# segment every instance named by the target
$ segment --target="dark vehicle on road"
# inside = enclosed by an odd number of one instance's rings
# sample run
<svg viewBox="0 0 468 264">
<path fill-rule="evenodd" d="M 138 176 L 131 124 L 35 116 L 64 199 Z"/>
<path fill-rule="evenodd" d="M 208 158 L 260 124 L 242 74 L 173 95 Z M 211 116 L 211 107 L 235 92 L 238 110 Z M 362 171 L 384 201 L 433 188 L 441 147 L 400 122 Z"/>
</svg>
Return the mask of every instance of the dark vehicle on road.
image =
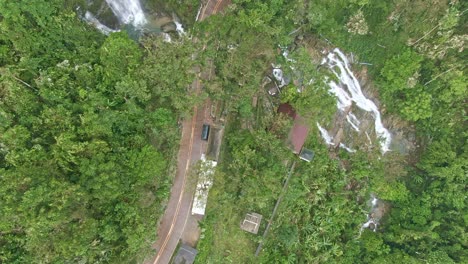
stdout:
<svg viewBox="0 0 468 264">
<path fill-rule="evenodd" d="M 201 137 L 202 140 L 208 140 L 210 129 L 210 125 L 206 124 L 203 124 L 202 132 Z"/>
</svg>

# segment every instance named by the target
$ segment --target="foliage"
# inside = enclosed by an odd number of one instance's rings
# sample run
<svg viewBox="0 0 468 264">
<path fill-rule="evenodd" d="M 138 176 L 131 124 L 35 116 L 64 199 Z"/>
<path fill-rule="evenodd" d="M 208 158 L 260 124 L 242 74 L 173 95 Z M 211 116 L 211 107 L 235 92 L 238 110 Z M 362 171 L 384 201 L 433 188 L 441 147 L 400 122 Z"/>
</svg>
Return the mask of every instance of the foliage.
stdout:
<svg viewBox="0 0 468 264">
<path fill-rule="evenodd" d="M 384 156 L 376 152 L 342 155 L 341 171 L 334 161 L 329 160 L 325 149 L 318 143 L 315 135 L 309 139 L 309 146 L 316 151 L 315 160 L 309 164 L 300 164 L 292 178 L 288 191 L 259 258 L 253 261 L 264 263 L 463 263 L 467 261 L 465 188 L 466 184 L 466 135 L 465 128 L 466 74 L 464 46 L 466 42 L 466 4 L 462 1 L 412 1 L 406 0 L 388 1 L 322 0 L 318 1 L 235 1 L 227 16 L 212 18 L 198 29 L 209 34 L 208 47 L 217 46 L 208 56 L 214 58 L 217 78 L 213 83 L 210 95 L 222 93 L 217 99 L 230 100 L 237 115 L 245 119 L 250 118 L 249 99 L 257 90 L 266 69 L 257 70 L 274 61 L 289 66 L 288 61 L 273 52 L 277 44 L 284 45 L 292 42 L 289 32 L 326 40 L 330 45 L 339 47 L 355 54 L 356 61 L 369 63 L 369 78 L 375 81 L 385 114 L 395 114 L 415 125 L 421 148 L 409 158 L 393 152 Z M 309 76 L 305 80 L 316 79 L 300 93 L 296 92 L 300 85 L 292 84 L 282 89 L 281 100 L 290 103 L 311 122 L 329 117 L 333 109 L 332 98 L 326 94 L 323 75 L 305 51 L 298 50 L 290 55 L 296 62 L 291 65 Z M 235 248 L 237 252 L 254 250 L 252 245 L 244 241 L 249 238 L 230 235 L 238 231 L 222 220 L 233 216 L 238 222 L 242 215 L 227 214 L 247 205 L 240 203 L 222 203 L 218 196 L 210 204 L 207 218 L 203 226 L 207 235 L 200 243 L 202 261 L 222 261 L 209 257 L 210 253 L 218 256 Z M 365 230 L 359 238 L 359 225 L 365 222 L 366 206 L 363 202 L 372 192 L 387 203 L 390 208 L 377 233 Z M 219 186 L 220 194 L 239 185 L 238 173 L 224 170 L 225 176 Z M 229 158 L 242 143 L 231 141 L 225 155 Z M 226 237 L 220 236 L 222 226 L 230 229 Z M 235 237 L 239 245 L 224 242 L 230 237 Z M 263 204 L 251 199 L 247 207 Z M 249 257 L 242 253 L 241 260 L 250 261 Z M 237 25 L 233 23 L 233 14 L 238 16 Z M 252 154 L 244 151 L 247 160 Z M 259 60 L 258 54 L 266 55 Z M 263 126 L 275 124 L 271 121 Z"/>
<path fill-rule="evenodd" d="M 288 67 L 300 70 L 291 70 L 291 75 L 298 79 L 298 86 L 291 84 L 282 90 L 284 91 L 281 95 L 281 101 L 290 103 L 300 115 L 307 118 L 309 124 L 313 124 L 314 128 L 317 122 L 328 122 L 332 117 L 336 110 L 335 98 L 328 93 L 329 88 L 326 80 L 329 76 L 325 69 L 320 69 L 319 65 L 315 64 L 305 48 L 300 48 L 291 54 L 287 64 Z"/>
<path fill-rule="evenodd" d="M 419 83 L 420 71 L 422 61 L 422 57 L 415 52 L 408 49 L 401 54 L 397 55 L 388 61 L 383 68 L 381 74 L 383 79 L 382 88 L 382 95 L 384 100 L 389 102 L 389 107 L 391 110 L 398 109 L 399 113 L 405 118 L 412 121 L 417 121 L 421 119 L 426 119 L 432 116 L 431 103 L 431 95 L 425 91 L 424 87 Z"/>
<path fill-rule="evenodd" d="M 368 34 L 368 26 L 365 20 L 362 10 L 358 10 L 354 15 L 350 17 L 350 19 L 346 25 L 348 30 L 348 32 L 355 34 L 364 35 Z"/>
<path fill-rule="evenodd" d="M 345 175 L 339 172 L 336 162 L 329 159 L 326 153 L 327 149 L 314 139 L 313 148 L 316 152 L 314 161 L 310 163 L 298 163 L 287 193 L 280 207 L 269 237 L 266 242 L 260 263 L 282 262 L 290 262 L 297 263 L 328 262 L 335 258 L 340 258 L 345 252 L 344 241 L 352 239 L 355 234 L 354 229 L 362 214 L 357 204 L 347 196 L 353 196 L 352 192 L 342 191 L 346 183 Z"/>
<path fill-rule="evenodd" d="M 194 69 L 198 62 L 191 57 L 197 47 L 190 39 L 184 39 L 178 43 L 168 43 L 159 38 L 150 37 L 142 42 L 147 51 L 145 59 L 140 68 L 139 73 L 147 82 L 153 96 L 152 98 L 158 105 L 177 110 L 180 112 L 188 112 L 195 104 L 200 102 L 200 99 L 192 85 L 196 77 Z"/>
<path fill-rule="evenodd" d="M 227 141 L 227 150 L 223 159 L 217 167 L 213 187 L 210 192 L 208 203 L 207 217 L 202 223 L 203 232 L 198 248 L 201 252 L 197 258 L 197 263 L 217 263 L 229 260 L 248 263 L 253 261 L 252 255 L 254 248 L 253 235 L 247 233 L 239 228 L 239 224 L 247 212 L 256 212 L 266 216 L 270 214 L 281 189 L 281 183 L 286 175 L 286 168 L 283 164 L 283 159 L 289 152 L 280 140 L 276 139 L 273 135 L 260 130 L 251 132 L 237 129 L 237 123 L 228 126 Z M 252 252 L 245 250 L 250 248 Z"/>
<path fill-rule="evenodd" d="M 85 25 L 59 1 L 37 1 L 33 3 L 0 1 L 2 55 L 0 65 L 0 193 L 0 263 L 125 263 L 139 261 L 146 256 L 156 233 L 156 219 L 163 213 L 161 203 L 168 194 L 167 161 L 172 155 L 177 137 L 176 117 L 182 107 L 175 103 L 163 104 L 162 95 L 150 89 L 156 84 L 144 71 L 164 67 L 154 57 L 129 38 L 125 32 L 112 34 L 104 40 L 101 34 Z M 181 80 L 172 87 L 184 87 L 191 82 L 190 75 L 179 74 Z M 177 65 L 165 67 L 167 71 L 175 72 Z M 170 56 L 177 56 L 179 49 L 172 49 Z M 141 69 L 150 63 L 156 64 L 151 68 Z M 175 94 L 172 99 L 177 103 L 180 99 Z M 157 49 L 170 50 L 164 46 Z"/>
<path fill-rule="evenodd" d="M 224 16 L 213 16 L 193 28 L 198 41 L 185 39 L 173 44 L 148 35 L 139 46 L 123 32 L 105 37 L 82 23 L 71 9 L 76 1 L 0 1 L 0 205 L 0 263 L 126 263 L 139 261 L 154 238 L 156 221 L 162 210 L 161 202 L 168 194 L 167 162 L 178 143 L 176 120 L 207 96 L 224 101 L 230 118 L 225 147 L 209 199 L 207 217 L 202 223 L 202 239 L 198 246 L 200 263 L 241 262 L 246 263 L 467 263 L 466 170 L 467 166 L 466 123 L 466 1 L 429 1 L 417 0 L 373 1 L 369 0 L 269 1 L 234 0 Z M 288 171 L 286 163 L 294 158 L 282 141 L 291 122 L 275 116 L 271 101 L 261 89 L 262 78 L 272 62 L 282 63 L 285 72 L 302 81 L 284 88 L 281 100 L 288 102 L 314 127 L 315 122 L 330 119 L 335 109 L 333 99 L 327 92 L 324 73 L 305 49 L 290 50 L 292 62 L 281 56 L 282 47 L 291 43 L 296 35 L 320 39 L 355 54 L 356 62 L 369 62 L 369 78 L 375 81 L 385 113 L 398 115 L 415 126 L 421 148 L 410 157 L 372 152 L 340 155 L 340 162 L 331 159 L 313 128 L 306 145 L 317 153 L 312 163 L 298 163 L 259 258 L 252 255 L 261 238 L 241 231 L 237 226 L 247 212 L 256 211 L 268 220 Z M 359 231 L 368 211 L 365 201 L 372 191 L 390 207 L 377 232 Z M 182 6 L 179 12 L 191 23 L 199 6 L 196 0 L 170 0 L 168 6 Z M 206 76 L 201 93 L 193 85 L 196 76 Z M 262 104 L 256 108 L 250 103 L 255 95 Z M 289 65 L 301 70 L 288 72 Z M 202 71 L 213 66 L 214 72 Z M 266 117 L 257 117 L 263 110 Z"/>
</svg>

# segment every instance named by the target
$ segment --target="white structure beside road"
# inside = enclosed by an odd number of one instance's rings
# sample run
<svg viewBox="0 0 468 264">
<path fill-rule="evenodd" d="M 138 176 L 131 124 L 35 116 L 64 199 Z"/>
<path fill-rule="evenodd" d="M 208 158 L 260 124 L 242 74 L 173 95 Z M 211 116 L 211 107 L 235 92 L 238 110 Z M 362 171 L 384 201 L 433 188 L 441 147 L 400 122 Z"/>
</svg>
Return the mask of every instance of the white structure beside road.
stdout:
<svg viewBox="0 0 468 264">
<path fill-rule="evenodd" d="M 213 183 L 213 179 L 214 169 L 218 163 L 215 161 L 207 160 L 204 153 L 201 158 L 201 162 L 202 162 L 195 193 L 192 206 L 192 212 L 191 210 L 192 215 L 204 215 L 207 203 L 208 196 L 209 190 Z"/>
</svg>

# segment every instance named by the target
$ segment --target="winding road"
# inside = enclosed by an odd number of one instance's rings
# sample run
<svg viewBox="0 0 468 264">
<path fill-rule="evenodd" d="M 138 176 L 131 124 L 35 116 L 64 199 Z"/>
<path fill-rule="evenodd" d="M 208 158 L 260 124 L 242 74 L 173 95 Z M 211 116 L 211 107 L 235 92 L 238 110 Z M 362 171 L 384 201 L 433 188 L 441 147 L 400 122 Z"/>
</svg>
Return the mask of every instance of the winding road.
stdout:
<svg viewBox="0 0 468 264">
<path fill-rule="evenodd" d="M 182 133 L 178 155 L 177 170 L 170 196 L 165 213 L 159 225 L 157 237 L 159 238 L 153 246 L 156 250 L 157 254 L 154 259 L 144 263 L 161 264 L 168 264 L 180 240 L 193 246 L 198 239 L 199 233 L 197 221 L 201 219 L 191 215 L 191 208 L 196 182 L 187 182 L 188 175 L 190 174 L 190 168 L 200 159 L 202 154 L 206 151 L 206 142 L 201 139 L 202 123 L 212 124 L 210 113 L 211 101 L 207 100 L 203 106 L 195 106 L 193 110 L 193 116 L 182 121 Z M 201 21 L 210 15 L 214 14 L 229 4 L 231 0 L 208 0 L 202 7 L 198 20 Z M 202 76 L 199 74 L 197 80 L 192 84 L 192 88 L 198 93 L 202 89 L 201 80 Z"/>
</svg>

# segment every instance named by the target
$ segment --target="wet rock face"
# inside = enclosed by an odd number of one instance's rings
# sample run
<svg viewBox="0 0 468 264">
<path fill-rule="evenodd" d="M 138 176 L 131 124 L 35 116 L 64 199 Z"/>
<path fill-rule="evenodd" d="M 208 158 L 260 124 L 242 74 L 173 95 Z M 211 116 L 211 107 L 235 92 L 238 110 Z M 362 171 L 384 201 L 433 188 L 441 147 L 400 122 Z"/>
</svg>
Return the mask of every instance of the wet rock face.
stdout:
<svg viewBox="0 0 468 264">
<path fill-rule="evenodd" d="M 172 22 L 169 22 L 161 26 L 161 30 L 166 33 L 175 32 L 177 28 L 175 23 L 171 21 Z"/>
<path fill-rule="evenodd" d="M 374 197 L 372 203 L 372 205 L 370 217 L 375 220 L 378 224 L 383 217 L 387 210 L 387 206 L 385 202 Z"/>
<path fill-rule="evenodd" d="M 389 208 L 389 205 L 384 201 L 380 200 L 376 197 L 373 195 L 371 195 L 371 198 L 368 203 L 369 203 L 370 207 L 371 207 L 370 212 L 367 216 L 367 222 L 363 223 L 360 229 L 360 234 L 361 234 L 363 230 L 367 228 L 375 232 L 377 231 L 381 220 L 387 212 Z"/>
<path fill-rule="evenodd" d="M 104 0 L 95 0 L 91 1 L 87 1 L 87 5 L 85 6 L 80 6 L 79 10 L 84 10 L 88 12 L 93 16 L 101 23 L 111 29 L 118 29 L 120 24 L 118 19 L 109 6 Z"/>
</svg>

